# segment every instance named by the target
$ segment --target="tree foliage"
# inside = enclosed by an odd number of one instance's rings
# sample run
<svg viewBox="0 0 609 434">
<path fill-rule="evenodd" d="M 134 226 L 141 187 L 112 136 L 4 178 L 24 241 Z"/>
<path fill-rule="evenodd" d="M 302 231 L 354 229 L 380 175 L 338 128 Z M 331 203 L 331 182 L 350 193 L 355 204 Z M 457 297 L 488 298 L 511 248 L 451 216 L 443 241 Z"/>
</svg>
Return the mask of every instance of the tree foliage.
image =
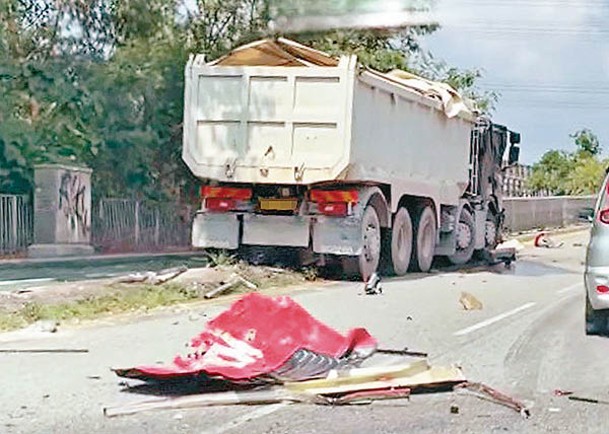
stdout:
<svg viewBox="0 0 609 434">
<path fill-rule="evenodd" d="M 532 174 L 528 181 L 529 186 L 532 192 L 557 195 L 571 195 L 594 194 L 598 189 L 603 179 L 608 161 L 600 159 L 599 155 L 601 148 L 598 138 L 588 129 L 583 129 L 571 135 L 577 150 L 571 153 L 555 150 L 548 151 L 544 154 L 539 162 L 534 165 Z"/>
<path fill-rule="evenodd" d="M 599 155 L 602 149 L 599 141 L 597 136 L 589 129 L 584 128 L 569 136 L 573 139 L 578 151 L 578 153 L 589 156 L 595 156 Z"/>
<path fill-rule="evenodd" d="M 181 160 L 181 127 L 183 108 L 183 68 L 190 52 L 203 52 L 210 60 L 224 54 L 234 46 L 271 35 L 268 31 L 274 8 L 273 0 L 197 0 L 195 9 L 186 6 L 192 3 L 175 0 L 5 0 L 0 3 L 0 180 L 0 192 L 27 192 L 32 190 L 32 168 L 36 163 L 53 162 L 87 165 L 93 169 L 94 194 L 100 196 L 137 196 L 161 200 L 169 197 L 186 200 L 197 184 Z M 395 32 L 341 31 L 291 36 L 300 41 L 335 55 L 350 53 L 357 54 L 363 64 L 384 71 L 399 68 L 425 72 L 425 68 L 415 67 L 414 58 L 423 52 L 418 42 L 421 36 L 434 31 L 432 26 Z M 426 69 L 430 76 L 447 80 L 456 87 L 467 92 L 475 88 L 477 73 L 441 67 L 442 71 Z"/>
</svg>

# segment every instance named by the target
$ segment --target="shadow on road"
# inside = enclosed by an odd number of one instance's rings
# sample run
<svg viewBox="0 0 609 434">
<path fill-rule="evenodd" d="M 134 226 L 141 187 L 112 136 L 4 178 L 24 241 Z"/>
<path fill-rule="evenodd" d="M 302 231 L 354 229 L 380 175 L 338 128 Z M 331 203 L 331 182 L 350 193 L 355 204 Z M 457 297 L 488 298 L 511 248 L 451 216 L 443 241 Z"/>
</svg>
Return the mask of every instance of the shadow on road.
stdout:
<svg viewBox="0 0 609 434">
<path fill-rule="evenodd" d="M 122 387 L 121 392 L 133 394 L 156 396 L 180 396 L 204 393 L 209 393 L 244 390 L 250 390 L 258 386 L 257 384 L 246 384 L 240 385 L 220 380 L 215 380 L 204 376 L 194 377 L 189 376 L 181 379 L 174 379 L 156 382 L 149 382 L 133 385 L 129 385 L 125 382 L 121 383 Z"/>
</svg>

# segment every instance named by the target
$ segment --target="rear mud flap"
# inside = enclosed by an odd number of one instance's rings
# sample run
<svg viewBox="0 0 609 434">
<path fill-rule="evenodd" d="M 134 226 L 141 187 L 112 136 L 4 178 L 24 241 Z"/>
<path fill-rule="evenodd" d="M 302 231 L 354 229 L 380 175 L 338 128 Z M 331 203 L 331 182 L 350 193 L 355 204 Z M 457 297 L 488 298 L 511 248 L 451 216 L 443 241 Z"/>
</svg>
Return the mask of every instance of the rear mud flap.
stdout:
<svg viewBox="0 0 609 434">
<path fill-rule="evenodd" d="M 236 214 L 206 214 L 200 213 L 195 216 L 192 229 L 192 245 L 196 248 L 214 248 L 232 250 L 238 249 L 239 245 L 239 231 L 240 223 Z"/>
<path fill-rule="evenodd" d="M 361 220 L 356 218 L 341 218 L 319 217 L 313 227 L 313 249 L 315 253 L 351 256 L 356 256 L 360 254 L 362 249 Z"/>
</svg>

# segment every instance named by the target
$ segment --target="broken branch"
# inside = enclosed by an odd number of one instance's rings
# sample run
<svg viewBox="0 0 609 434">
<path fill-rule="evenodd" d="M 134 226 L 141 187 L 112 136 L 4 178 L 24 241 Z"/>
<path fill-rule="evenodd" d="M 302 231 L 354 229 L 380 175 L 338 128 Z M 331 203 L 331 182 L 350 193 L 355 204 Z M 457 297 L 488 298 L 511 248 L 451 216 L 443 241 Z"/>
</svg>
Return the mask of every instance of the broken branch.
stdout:
<svg viewBox="0 0 609 434">
<path fill-rule="evenodd" d="M 494 402 L 512 409 L 518 412 L 525 417 L 530 417 L 530 412 L 525 404 L 493 388 L 482 383 L 477 383 L 465 382 L 455 386 L 454 390 L 463 389 L 472 392 L 480 397 L 490 398 Z"/>
</svg>

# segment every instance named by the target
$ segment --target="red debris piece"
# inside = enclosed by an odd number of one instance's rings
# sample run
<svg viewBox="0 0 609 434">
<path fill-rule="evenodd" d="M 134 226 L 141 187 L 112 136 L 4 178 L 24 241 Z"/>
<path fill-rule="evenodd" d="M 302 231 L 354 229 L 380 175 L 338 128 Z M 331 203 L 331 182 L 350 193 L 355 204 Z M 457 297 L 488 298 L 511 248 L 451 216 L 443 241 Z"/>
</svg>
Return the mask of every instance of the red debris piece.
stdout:
<svg viewBox="0 0 609 434">
<path fill-rule="evenodd" d="M 202 333 L 192 339 L 191 346 L 194 353 L 184 357 L 178 354 L 172 363 L 164 366 L 154 365 L 114 370 L 118 376 L 145 380 L 163 380 L 202 374 L 213 377 L 220 377 L 231 381 L 248 380 L 270 374 L 284 366 L 298 351 L 304 349 L 325 356 L 337 358 L 353 355 L 363 358 L 370 356 L 376 349 L 377 341 L 363 328 L 352 329 L 344 336 L 311 316 L 306 310 L 289 297 L 283 296 L 274 298 L 253 293 L 245 296 L 236 302 L 226 311 L 207 323 Z"/>
</svg>

